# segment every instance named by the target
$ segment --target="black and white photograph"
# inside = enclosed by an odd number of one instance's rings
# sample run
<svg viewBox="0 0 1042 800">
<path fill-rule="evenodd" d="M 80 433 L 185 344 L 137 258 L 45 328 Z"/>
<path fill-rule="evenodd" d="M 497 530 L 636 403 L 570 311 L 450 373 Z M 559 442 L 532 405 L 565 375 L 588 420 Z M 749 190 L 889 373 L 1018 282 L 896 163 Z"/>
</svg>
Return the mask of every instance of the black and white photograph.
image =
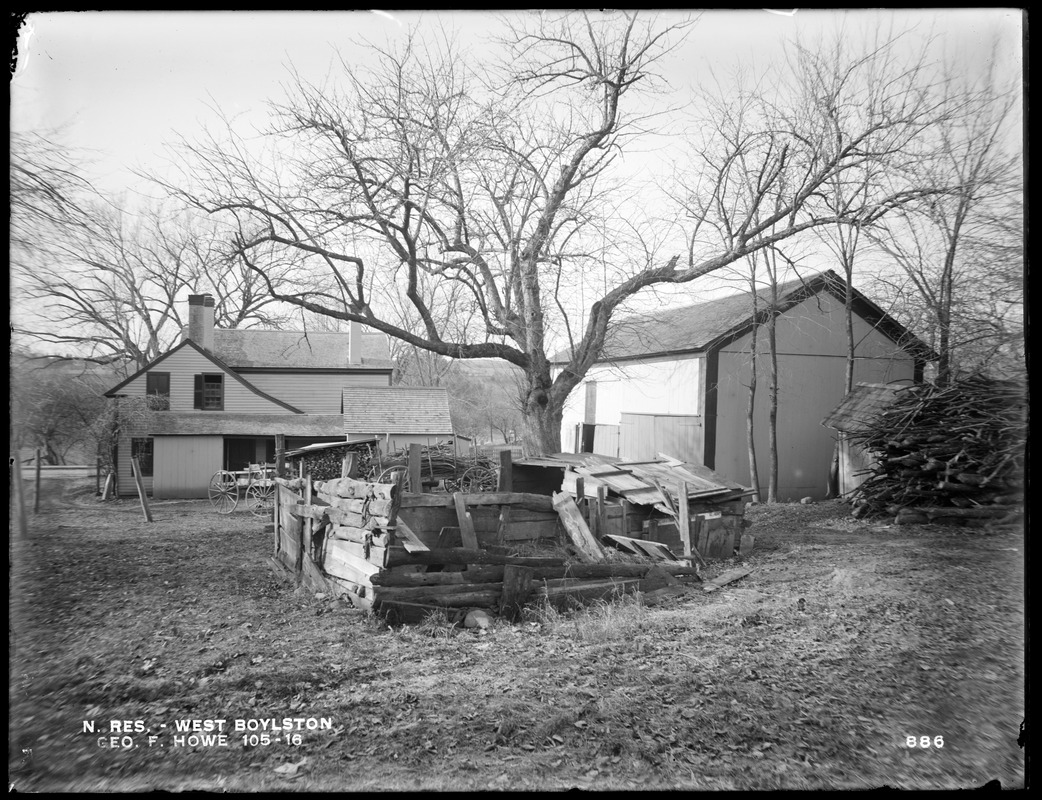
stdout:
<svg viewBox="0 0 1042 800">
<path fill-rule="evenodd" d="M 1026 12 L 1023 8 L 857 8 L 10 12 L 9 421 L 9 791 L 17 793 L 1022 790 L 1028 787 L 1026 688 L 1027 369 L 1026 326 Z"/>
</svg>

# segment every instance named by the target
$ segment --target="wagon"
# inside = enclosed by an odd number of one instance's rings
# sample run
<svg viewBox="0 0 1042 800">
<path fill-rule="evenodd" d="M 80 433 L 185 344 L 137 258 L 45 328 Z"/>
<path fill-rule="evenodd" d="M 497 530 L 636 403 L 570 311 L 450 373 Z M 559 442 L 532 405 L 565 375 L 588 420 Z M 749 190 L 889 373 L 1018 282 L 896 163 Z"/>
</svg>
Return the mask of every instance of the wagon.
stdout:
<svg viewBox="0 0 1042 800">
<path fill-rule="evenodd" d="M 237 508 L 241 499 L 250 512 L 261 517 L 270 515 L 274 507 L 275 481 L 275 464 L 250 464 L 246 470 L 237 471 L 221 470 L 216 471 L 210 481 L 208 491 L 209 500 L 219 514 L 229 514 Z"/>
</svg>

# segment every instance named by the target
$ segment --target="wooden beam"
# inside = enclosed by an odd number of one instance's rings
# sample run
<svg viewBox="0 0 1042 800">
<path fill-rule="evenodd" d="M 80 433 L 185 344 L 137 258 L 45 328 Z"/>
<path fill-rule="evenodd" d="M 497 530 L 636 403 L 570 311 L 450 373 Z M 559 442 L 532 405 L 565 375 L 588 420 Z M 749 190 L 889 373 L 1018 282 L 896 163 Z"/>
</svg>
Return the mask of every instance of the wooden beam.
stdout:
<svg viewBox="0 0 1042 800">
<path fill-rule="evenodd" d="M 425 545 L 403 520 L 399 518 L 396 522 L 396 530 L 413 550 L 417 550 L 426 551 L 430 549 L 427 545 Z"/>
<path fill-rule="evenodd" d="M 509 505 L 528 510 L 554 513 L 552 501 L 548 496 L 530 493 L 506 492 L 489 492 L 485 493 L 461 493 L 467 506 Z M 423 493 L 407 492 L 402 496 L 401 507 L 410 509 L 421 508 L 454 507 L 455 503 L 452 495 L 441 493 Z"/>
<path fill-rule="evenodd" d="M 41 477 L 41 452 L 40 448 L 36 448 L 35 453 L 35 466 L 34 495 L 34 500 L 33 509 L 34 513 L 38 513 L 40 505 Z"/>
<path fill-rule="evenodd" d="M 409 483 L 410 487 L 413 492 L 423 492 L 422 481 L 422 468 L 421 445 L 417 443 L 412 443 L 409 445 L 408 460 L 408 467 Z"/>
<path fill-rule="evenodd" d="M 737 580 L 750 574 L 752 570 L 748 568 L 741 568 L 726 572 L 711 581 L 707 582 L 703 585 L 703 590 L 708 593 L 712 592 L 725 585 Z"/>
<path fill-rule="evenodd" d="M 275 436 L 275 442 L 276 476 L 285 478 L 285 471 L 286 467 L 285 454 L 286 449 L 285 444 L 285 434 L 277 433 Z"/>
<path fill-rule="evenodd" d="M 499 457 L 500 465 L 500 469 L 498 479 L 498 491 L 503 492 L 512 492 L 512 454 L 510 450 L 506 449 L 500 451 Z"/>
<path fill-rule="evenodd" d="M 465 564 L 497 565 L 516 564 L 537 567 L 564 567 L 563 558 L 547 557 L 526 557 L 506 555 L 487 551 L 462 548 L 438 548 L 425 551 L 410 552 L 404 548 L 392 547 L 388 551 L 387 568 L 408 565 L 432 565 Z"/>
<path fill-rule="evenodd" d="M 453 496 L 460 528 L 463 546 L 469 549 L 478 549 L 478 543 L 472 516 L 467 510 L 465 501 L 462 493 L 456 492 Z"/>
<path fill-rule="evenodd" d="M 505 565 L 500 602 L 500 615 L 513 622 L 520 620 L 522 608 L 533 589 L 533 571 L 531 567 L 515 565 Z"/>
<path fill-rule="evenodd" d="M 692 555 L 692 549 L 689 508 L 688 495 L 688 485 L 684 482 L 680 482 L 678 488 L 678 514 L 677 519 L 680 538 L 683 546 L 683 555 L 689 559 Z"/>
<path fill-rule="evenodd" d="M 153 522 L 153 518 L 148 503 L 141 476 L 139 462 L 137 457 L 132 457 L 131 462 L 133 475 L 135 480 L 137 490 L 145 519 L 148 522 Z"/>
<path fill-rule="evenodd" d="M 581 559 L 588 563 L 595 563 L 603 560 L 603 553 L 582 516 L 573 498 L 564 492 L 558 492 L 553 495 L 553 501 L 563 523 L 566 531 L 578 550 Z"/>
</svg>

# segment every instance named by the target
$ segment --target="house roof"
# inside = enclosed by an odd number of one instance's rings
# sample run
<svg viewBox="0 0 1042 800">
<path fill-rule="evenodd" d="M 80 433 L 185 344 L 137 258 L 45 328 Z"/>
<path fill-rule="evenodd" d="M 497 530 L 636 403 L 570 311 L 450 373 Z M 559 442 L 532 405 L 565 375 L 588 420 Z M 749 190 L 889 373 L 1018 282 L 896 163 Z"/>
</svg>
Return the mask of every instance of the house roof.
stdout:
<svg viewBox="0 0 1042 800">
<path fill-rule="evenodd" d="M 143 374 L 153 369 L 165 359 L 188 345 L 210 361 L 223 372 L 238 382 L 251 392 L 296 414 L 303 414 L 301 410 L 272 396 L 254 386 L 235 372 L 230 366 L 189 339 L 186 339 L 103 394 L 107 397 L 115 397 L 122 388 Z"/>
<path fill-rule="evenodd" d="M 354 367 L 393 368 L 386 334 L 376 332 L 361 332 L 361 364 L 349 364 L 349 352 L 350 334 L 339 332 L 310 332 L 249 329 L 214 329 L 214 354 L 233 368 L 348 369 Z"/>
<path fill-rule="evenodd" d="M 287 436 L 314 437 L 322 436 L 343 437 L 343 419 L 340 415 L 268 414 L 253 414 L 222 412 L 151 412 L 130 423 L 129 427 L 132 435 L 160 436 L 165 435 L 235 435 L 274 436 L 281 433 Z"/>
<path fill-rule="evenodd" d="M 901 389 L 906 388 L 907 384 L 895 384 L 858 383 L 843 399 L 840 403 L 822 422 L 823 426 L 846 432 L 852 432 L 868 428 L 879 415 L 888 408 Z"/>
<path fill-rule="evenodd" d="M 350 434 L 382 434 L 387 433 L 406 434 L 451 435 L 453 431 L 449 409 L 448 394 L 446 388 L 389 387 L 346 387 L 343 391 L 343 431 Z"/>
<path fill-rule="evenodd" d="M 614 322 L 607 335 L 599 361 L 615 361 L 661 355 L 703 352 L 738 338 L 748 332 L 755 322 L 765 322 L 767 312 L 761 312 L 757 319 L 750 311 L 751 301 L 749 292 L 745 292 L 678 308 L 657 310 L 650 314 L 625 316 Z M 869 299 L 853 289 L 854 311 L 885 334 L 911 351 L 929 360 L 937 357 L 926 345 Z M 778 289 L 780 307 L 783 312 L 824 290 L 842 301 L 846 282 L 831 269 L 781 284 Z M 567 350 L 555 355 L 552 362 L 567 363 L 570 354 Z M 765 308 L 769 301 L 768 289 L 757 292 Z"/>
</svg>

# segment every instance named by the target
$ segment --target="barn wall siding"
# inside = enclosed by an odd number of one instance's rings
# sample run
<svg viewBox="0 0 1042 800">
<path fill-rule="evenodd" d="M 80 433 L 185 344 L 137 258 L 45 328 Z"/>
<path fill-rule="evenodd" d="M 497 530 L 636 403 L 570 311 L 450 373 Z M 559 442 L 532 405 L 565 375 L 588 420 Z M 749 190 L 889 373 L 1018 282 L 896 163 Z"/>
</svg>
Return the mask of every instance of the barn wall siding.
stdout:
<svg viewBox="0 0 1042 800">
<path fill-rule="evenodd" d="M 170 498 L 205 498 L 211 475 L 222 467 L 223 451 L 223 436 L 158 436 L 154 441 L 155 476 L 153 494 L 157 499 Z"/>
</svg>

